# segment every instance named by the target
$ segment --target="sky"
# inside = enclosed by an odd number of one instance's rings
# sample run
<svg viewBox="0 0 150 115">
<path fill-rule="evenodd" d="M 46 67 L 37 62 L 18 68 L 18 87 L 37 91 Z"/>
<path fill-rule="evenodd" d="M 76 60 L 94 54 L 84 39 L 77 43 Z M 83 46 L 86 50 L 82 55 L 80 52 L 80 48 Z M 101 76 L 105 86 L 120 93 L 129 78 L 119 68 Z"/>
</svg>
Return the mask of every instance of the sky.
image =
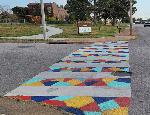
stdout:
<svg viewBox="0 0 150 115">
<path fill-rule="evenodd" d="M 145 19 L 150 18 L 150 0 L 137 0 L 137 2 L 136 6 L 138 11 L 134 14 L 134 17 L 139 18 L 141 17 Z M 17 6 L 23 6 L 23 7 L 27 5 L 28 3 L 33 2 L 38 2 L 41 0 L 0 0 L 0 5 L 3 6 L 9 6 L 11 8 Z M 55 2 L 60 5 L 65 5 L 67 1 L 68 0 L 44 0 L 44 2 Z"/>
<path fill-rule="evenodd" d="M 136 3 L 137 11 L 134 15 L 134 17 L 139 18 L 141 17 L 145 19 L 150 18 L 150 0 L 137 0 L 137 5 Z"/>
</svg>

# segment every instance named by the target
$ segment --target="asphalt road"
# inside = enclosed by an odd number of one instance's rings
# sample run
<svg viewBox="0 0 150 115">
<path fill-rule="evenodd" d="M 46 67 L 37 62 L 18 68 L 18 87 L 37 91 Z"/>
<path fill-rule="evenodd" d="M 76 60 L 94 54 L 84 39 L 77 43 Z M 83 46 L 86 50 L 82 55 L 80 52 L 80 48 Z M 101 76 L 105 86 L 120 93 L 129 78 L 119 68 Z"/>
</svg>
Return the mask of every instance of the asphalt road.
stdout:
<svg viewBox="0 0 150 115">
<path fill-rule="evenodd" d="M 5 43 L 0 43 L 0 96 L 2 96 L 8 92 L 14 89 L 21 84 L 26 81 L 30 79 L 39 73 L 46 70 L 49 66 L 55 63 L 72 52 L 73 51 L 85 46 L 86 45 L 72 44 L 68 45 L 66 44 L 60 45 L 54 44 L 56 45 L 51 45 L 43 43 L 44 44 L 23 44 Z"/>
<path fill-rule="evenodd" d="M 132 82 L 132 106 L 130 111 L 130 115 L 150 115 L 150 27 L 148 27 L 144 28 L 143 25 L 136 25 L 134 26 L 138 36 L 139 37 L 135 40 L 133 40 L 129 42 L 130 60 L 131 69 L 132 73 L 132 78 L 131 76 Z"/>
</svg>

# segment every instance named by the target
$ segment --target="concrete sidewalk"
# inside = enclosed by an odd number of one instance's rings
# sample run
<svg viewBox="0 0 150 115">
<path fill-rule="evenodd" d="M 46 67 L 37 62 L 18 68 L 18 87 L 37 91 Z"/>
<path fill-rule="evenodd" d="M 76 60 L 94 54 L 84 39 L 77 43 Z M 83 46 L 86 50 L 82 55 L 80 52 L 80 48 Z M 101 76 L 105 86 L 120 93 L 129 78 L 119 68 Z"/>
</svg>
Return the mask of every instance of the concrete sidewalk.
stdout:
<svg viewBox="0 0 150 115">
<path fill-rule="evenodd" d="M 48 26 L 46 27 L 48 31 L 46 33 L 47 39 L 50 39 L 48 38 L 54 35 L 62 33 L 64 31 L 62 29 L 50 26 Z M 19 39 L 23 40 L 23 39 L 28 40 L 32 39 L 30 40 L 35 39 L 44 39 L 43 36 L 43 34 L 39 34 L 37 35 L 28 36 L 16 37 L 0 37 L 0 38 L 4 38 L 9 39 L 9 38 L 12 39 Z"/>
</svg>

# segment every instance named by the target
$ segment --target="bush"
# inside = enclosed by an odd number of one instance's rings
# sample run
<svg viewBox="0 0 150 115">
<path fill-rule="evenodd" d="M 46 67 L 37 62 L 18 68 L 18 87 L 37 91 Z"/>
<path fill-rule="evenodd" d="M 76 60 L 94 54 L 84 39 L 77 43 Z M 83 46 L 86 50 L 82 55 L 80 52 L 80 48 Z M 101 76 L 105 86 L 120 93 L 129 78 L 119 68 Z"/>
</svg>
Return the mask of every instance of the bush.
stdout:
<svg viewBox="0 0 150 115">
<path fill-rule="evenodd" d="M 69 22 L 60 20 L 56 20 L 54 21 L 47 21 L 47 24 L 69 24 L 67 23 Z"/>
</svg>

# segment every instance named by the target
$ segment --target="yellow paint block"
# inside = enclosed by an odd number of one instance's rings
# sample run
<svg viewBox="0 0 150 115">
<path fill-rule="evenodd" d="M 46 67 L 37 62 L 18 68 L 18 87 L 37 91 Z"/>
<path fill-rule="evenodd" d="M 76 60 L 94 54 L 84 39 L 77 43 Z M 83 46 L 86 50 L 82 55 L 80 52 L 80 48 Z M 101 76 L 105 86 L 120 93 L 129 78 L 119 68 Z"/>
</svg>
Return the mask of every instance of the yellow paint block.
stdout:
<svg viewBox="0 0 150 115">
<path fill-rule="evenodd" d="M 85 97 L 81 96 L 77 96 L 77 97 L 69 99 L 70 100 L 63 101 L 65 102 L 67 106 L 71 107 L 78 108 L 82 107 L 91 103 L 95 101 L 94 100 L 92 97 L 86 96 Z"/>
<path fill-rule="evenodd" d="M 54 81 L 58 81 L 63 82 L 64 80 L 64 78 L 58 78 Z"/>
<path fill-rule="evenodd" d="M 101 114 L 104 115 L 128 115 L 128 108 L 126 107 L 119 107 L 121 108 L 110 110 L 105 111 Z"/>
<path fill-rule="evenodd" d="M 114 67 L 109 70 L 116 71 L 121 71 L 121 69 L 119 68 Z"/>
<path fill-rule="evenodd" d="M 77 79 L 73 79 L 68 81 L 67 82 L 73 85 L 77 85 L 83 83 L 79 80 Z"/>
<path fill-rule="evenodd" d="M 35 83 L 28 84 L 24 84 L 21 86 L 43 86 L 45 85 L 40 82 L 33 82 Z"/>
<path fill-rule="evenodd" d="M 106 84 L 113 81 L 117 79 L 118 78 L 103 78 L 102 81 L 106 83 Z"/>
</svg>

